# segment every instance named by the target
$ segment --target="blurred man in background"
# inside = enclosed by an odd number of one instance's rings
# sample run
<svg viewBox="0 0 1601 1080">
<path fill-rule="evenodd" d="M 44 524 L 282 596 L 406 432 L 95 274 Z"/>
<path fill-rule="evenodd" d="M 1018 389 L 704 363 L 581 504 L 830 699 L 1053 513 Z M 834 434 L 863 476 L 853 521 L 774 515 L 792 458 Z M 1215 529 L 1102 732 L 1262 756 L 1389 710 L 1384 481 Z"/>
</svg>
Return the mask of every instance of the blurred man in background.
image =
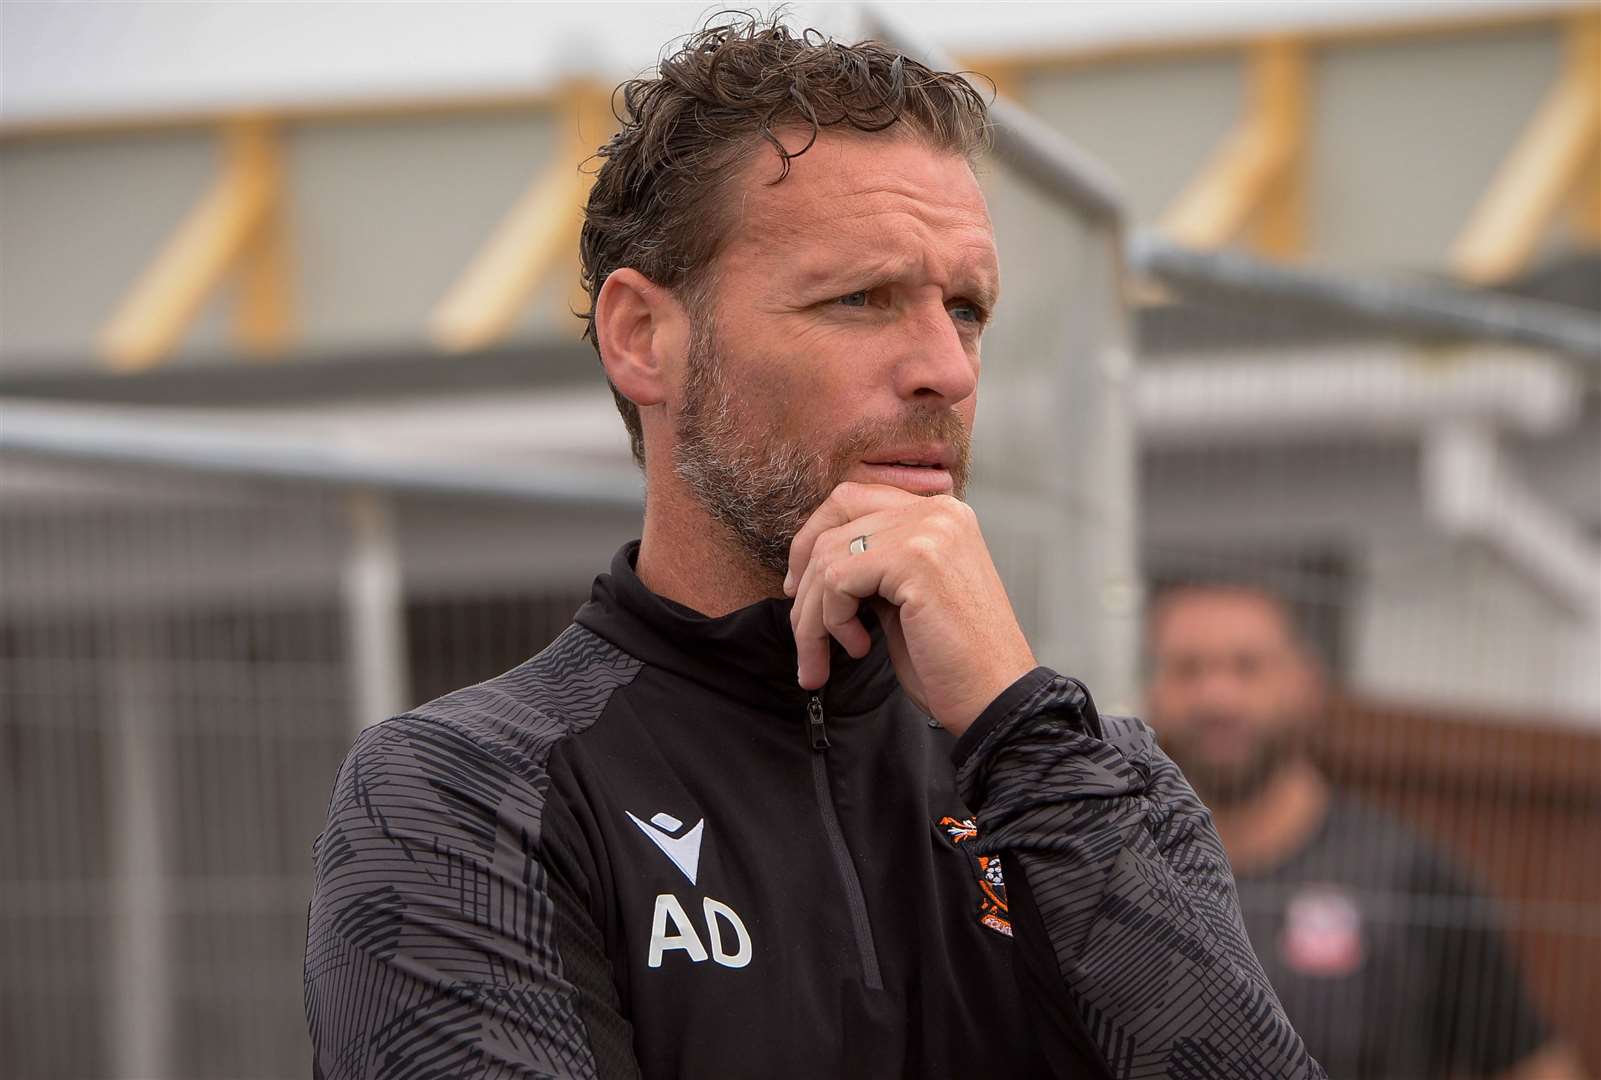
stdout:
<svg viewBox="0 0 1601 1080">
<path fill-rule="evenodd" d="M 1161 740 L 1211 810 L 1233 866 L 1249 936 L 1289 1016 L 1329 1075 L 1342 1080 L 1431 1080 L 1444 1077 L 1555 1078 L 1581 1075 L 1571 1054 L 1557 1046 L 1525 993 L 1490 906 L 1442 853 L 1384 814 L 1332 789 L 1308 753 L 1308 735 L 1328 709 L 1326 675 L 1284 598 L 1257 586 L 1219 582 L 1174 586 L 1159 593 L 1150 613 L 1147 713 Z"/>
</svg>

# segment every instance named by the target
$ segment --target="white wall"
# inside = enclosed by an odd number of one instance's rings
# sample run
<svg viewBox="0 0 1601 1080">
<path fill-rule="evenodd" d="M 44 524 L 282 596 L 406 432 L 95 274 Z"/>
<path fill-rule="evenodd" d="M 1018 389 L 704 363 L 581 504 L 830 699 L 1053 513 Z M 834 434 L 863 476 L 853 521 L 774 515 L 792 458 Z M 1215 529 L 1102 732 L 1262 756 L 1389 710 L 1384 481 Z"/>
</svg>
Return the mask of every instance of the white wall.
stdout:
<svg viewBox="0 0 1601 1080">
<path fill-rule="evenodd" d="M 1335 445 L 1147 453 L 1143 462 L 1144 541 L 1148 549 L 1167 556 L 1188 551 L 1222 554 L 1268 550 L 1341 551 L 1352 569 L 1345 640 L 1351 687 L 1358 692 L 1400 702 L 1457 707 L 1471 713 L 1504 713 L 1510 718 L 1601 724 L 1601 624 L 1583 619 L 1542 592 L 1490 552 L 1447 539 L 1424 515 L 1417 446 L 1398 442 L 1386 445 Z M 1592 413 L 1586 423 L 1539 446 L 1540 469 L 1530 469 L 1532 454 L 1515 449 L 1511 461 L 1542 495 L 1571 514 L 1595 536 L 1601 536 L 1601 425 Z"/>
</svg>

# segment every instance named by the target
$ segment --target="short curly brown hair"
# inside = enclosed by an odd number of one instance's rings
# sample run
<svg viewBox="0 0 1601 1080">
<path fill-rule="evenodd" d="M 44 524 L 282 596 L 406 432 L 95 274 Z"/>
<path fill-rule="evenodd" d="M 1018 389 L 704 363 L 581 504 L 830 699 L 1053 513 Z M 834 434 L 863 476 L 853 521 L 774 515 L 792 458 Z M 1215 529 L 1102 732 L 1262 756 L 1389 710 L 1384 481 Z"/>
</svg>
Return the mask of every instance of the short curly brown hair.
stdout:
<svg viewBox="0 0 1601 1080">
<path fill-rule="evenodd" d="M 961 74 L 935 71 L 877 41 L 839 44 L 815 30 L 793 31 L 778 17 L 724 11 L 659 63 L 657 74 L 621 85 L 620 131 L 596 153 L 601 162 L 588 198 L 580 240 L 581 277 L 590 299 L 584 335 L 600 353 L 595 326 L 595 304 L 605 279 L 617 268 L 632 267 L 654 283 L 673 290 L 693 313 L 701 309 L 707 273 L 726 237 L 723 191 L 741 161 L 766 143 L 782 162 L 775 184 L 787 175 L 791 160 L 808 150 L 823 128 L 845 128 L 867 133 L 903 128 L 935 147 L 975 160 L 989 146 L 988 103 Z M 639 409 L 612 386 L 637 463 L 645 465 Z M 775 132 L 788 129 L 810 130 L 810 137 L 798 150 L 788 151 Z"/>
</svg>

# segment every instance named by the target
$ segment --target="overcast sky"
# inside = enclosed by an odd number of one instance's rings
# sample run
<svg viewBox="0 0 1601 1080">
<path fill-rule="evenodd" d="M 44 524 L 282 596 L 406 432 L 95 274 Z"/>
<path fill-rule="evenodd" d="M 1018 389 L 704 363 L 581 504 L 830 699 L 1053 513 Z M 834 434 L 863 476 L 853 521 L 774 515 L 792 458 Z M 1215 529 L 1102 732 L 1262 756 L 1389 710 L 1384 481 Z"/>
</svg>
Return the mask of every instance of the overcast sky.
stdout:
<svg viewBox="0 0 1601 1080">
<path fill-rule="evenodd" d="M 0 0 L 0 118 L 11 120 L 58 115 L 159 112 L 222 105 L 406 97 L 540 87 L 575 71 L 620 79 L 652 64 L 664 43 L 722 5 L 701 3 L 521 3 L 417 2 L 182 0 Z M 1055 3 L 921 1 L 886 6 L 952 52 L 996 51 L 1343 22 L 1437 17 L 1444 14 L 1519 8 L 1520 0 L 1080 0 Z M 802 2 L 789 5 L 795 20 L 846 38 L 856 34 L 856 4 Z"/>
</svg>

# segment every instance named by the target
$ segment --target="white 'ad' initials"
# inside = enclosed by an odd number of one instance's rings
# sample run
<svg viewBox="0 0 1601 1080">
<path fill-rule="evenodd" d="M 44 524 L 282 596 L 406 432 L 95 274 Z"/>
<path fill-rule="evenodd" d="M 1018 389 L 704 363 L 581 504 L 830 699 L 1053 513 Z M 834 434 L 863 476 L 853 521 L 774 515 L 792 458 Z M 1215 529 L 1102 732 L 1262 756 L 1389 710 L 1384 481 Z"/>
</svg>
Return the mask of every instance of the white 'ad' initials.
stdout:
<svg viewBox="0 0 1601 1080">
<path fill-rule="evenodd" d="M 711 945 L 710 954 L 678 898 L 671 894 L 659 894 L 655 900 L 647 962 L 649 968 L 660 968 L 665 952 L 676 950 L 686 951 L 692 962 L 699 963 L 711 958 L 719 965 L 731 968 L 741 968 L 749 964 L 752 957 L 751 938 L 739 915 L 729 906 L 707 896 L 703 901 L 703 913 L 706 929 L 706 939 Z M 732 952 L 727 949 L 725 929 L 732 934 L 735 946 Z"/>
</svg>

